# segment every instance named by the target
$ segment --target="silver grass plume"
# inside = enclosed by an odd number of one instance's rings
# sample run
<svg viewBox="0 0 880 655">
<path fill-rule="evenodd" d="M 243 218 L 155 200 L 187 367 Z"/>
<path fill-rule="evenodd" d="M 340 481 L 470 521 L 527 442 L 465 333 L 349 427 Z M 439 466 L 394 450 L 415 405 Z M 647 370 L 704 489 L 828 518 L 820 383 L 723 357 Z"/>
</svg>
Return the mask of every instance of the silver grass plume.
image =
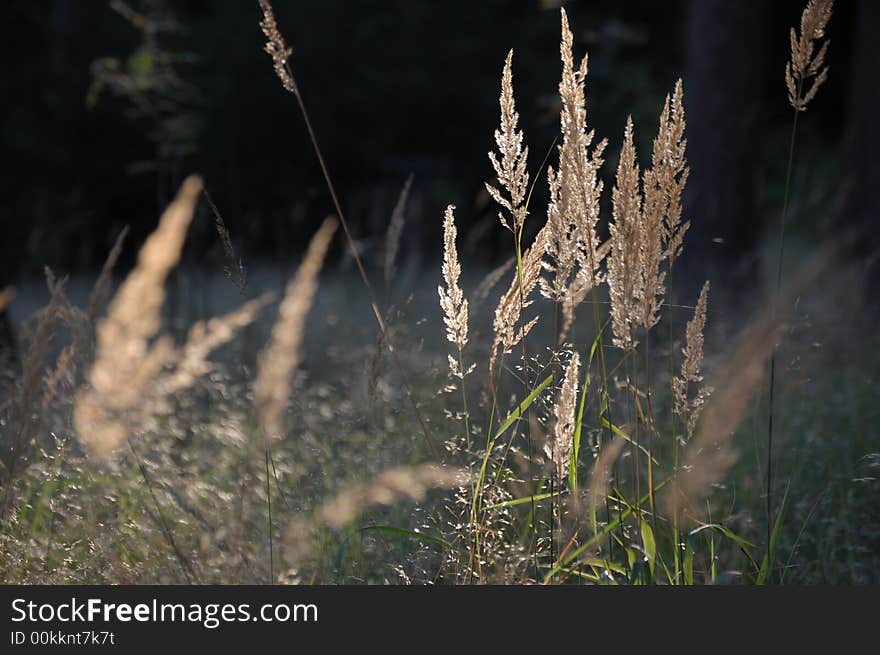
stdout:
<svg viewBox="0 0 880 655">
<path fill-rule="evenodd" d="M 529 177 L 527 167 L 528 147 L 523 147 L 523 132 L 517 128 L 519 116 L 516 110 L 514 97 L 512 67 L 513 49 L 508 54 L 504 64 L 499 101 L 500 109 L 500 127 L 495 132 L 495 138 L 499 153 L 489 152 L 489 157 L 497 176 L 500 187 L 506 191 L 507 195 L 493 185 L 486 183 L 486 188 L 491 196 L 509 215 L 499 212 L 499 218 L 503 226 L 516 234 L 520 233 L 527 211 L 525 204 L 528 191 Z"/>
<path fill-rule="evenodd" d="M 166 335 L 154 340 L 161 325 L 161 309 L 166 296 L 164 285 L 168 275 L 180 258 L 184 241 L 202 186 L 201 178 L 191 177 L 184 182 L 175 199 L 164 212 L 156 229 L 141 248 L 136 266 L 121 285 L 108 308 L 107 316 L 97 324 L 96 358 L 88 377 L 89 386 L 77 395 L 74 412 L 74 420 L 80 439 L 89 450 L 99 455 L 108 454 L 119 446 L 127 436 L 132 422 L 130 416 L 143 402 L 143 396 L 163 368 L 173 362 L 173 341 Z"/>
<path fill-rule="evenodd" d="M 107 316 L 98 323 L 95 360 L 88 375 L 88 385 L 77 393 L 74 409 L 74 423 L 80 439 L 89 451 L 97 455 L 107 455 L 121 445 L 129 435 L 144 429 L 150 419 L 162 411 L 170 395 L 192 385 L 198 377 L 212 368 L 205 359 L 212 351 L 232 338 L 238 329 L 253 321 L 266 299 L 252 301 L 230 314 L 193 327 L 185 344 L 179 349 L 168 335 L 159 335 L 161 324 L 161 309 L 166 296 L 164 285 L 170 271 L 179 262 L 186 233 L 202 188 L 201 178 L 189 177 L 184 182 L 177 196 L 162 215 L 158 226 L 141 248 L 136 266 L 119 287 L 107 310 Z"/>
<path fill-rule="evenodd" d="M 373 505 L 390 505 L 407 500 L 414 501 L 422 500 L 430 489 L 441 488 L 451 489 L 468 484 L 469 474 L 464 469 L 447 468 L 432 464 L 422 464 L 418 466 L 393 468 L 385 471 L 371 481 L 352 485 L 342 491 L 334 498 L 317 509 L 312 517 L 305 519 L 299 518 L 290 523 L 285 532 L 286 558 L 294 563 L 312 555 L 313 529 L 326 526 L 338 529 L 355 519 L 361 512 Z"/>
<path fill-rule="evenodd" d="M 472 305 L 481 305 L 488 297 L 489 293 L 501 280 L 508 271 L 515 263 L 515 257 L 510 257 L 503 263 L 485 275 L 472 294 L 470 301 Z"/>
<path fill-rule="evenodd" d="M 693 437 L 688 444 L 680 474 L 674 482 L 673 488 L 667 491 L 667 506 L 670 513 L 688 509 L 691 515 L 697 516 L 703 499 L 714 484 L 721 480 L 737 456 L 732 437 L 745 417 L 756 390 L 761 389 L 767 370 L 766 363 L 776 347 L 784 331 L 786 314 L 793 308 L 795 301 L 833 262 L 832 256 L 836 245 L 822 249 L 802 266 L 777 296 L 770 298 L 758 316 L 750 320 L 726 358 L 718 365 L 715 379 L 722 382 L 706 404 Z"/>
<path fill-rule="evenodd" d="M 260 26 L 268 42 L 264 46 L 265 51 L 273 59 L 273 67 L 283 86 L 288 92 L 297 93 L 296 85 L 288 69 L 287 62 L 293 50 L 288 48 L 278 27 L 271 4 L 268 0 L 258 0 L 263 14 Z"/>
<path fill-rule="evenodd" d="M 548 209 L 548 253 L 550 261 L 544 266 L 553 274 L 552 281 L 541 280 L 542 294 L 560 303 L 563 308 L 563 333 L 568 331 L 576 305 L 584 299 L 592 287 L 602 281 L 599 271 L 601 262 L 607 251 L 599 245 L 596 229 L 600 209 L 599 202 L 603 186 L 598 174 L 603 162 L 602 154 L 607 143 L 603 140 L 590 151 L 595 132 L 587 130 L 585 87 L 588 59 L 586 54 L 575 69 L 573 54 L 573 38 L 564 8 L 561 12 L 561 35 L 560 54 L 563 67 L 559 90 L 562 107 L 559 117 L 563 143 L 559 146 L 559 165 L 557 171 L 549 170 L 550 201 Z"/>
<path fill-rule="evenodd" d="M 681 197 L 688 175 L 685 157 L 686 142 L 683 137 L 685 128 L 682 84 L 678 80 L 672 100 L 667 96 L 660 118 L 658 133 L 653 143 L 652 166 L 643 173 L 643 199 L 641 239 L 642 264 L 641 295 L 642 325 L 647 331 L 659 322 L 665 287 L 666 271 L 660 269 L 663 261 L 668 259 L 670 267 L 680 252 L 683 235 L 689 224 L 680 225 Z"/>
<path fill-rule="evenodd" d="M 392 212 L 386 235 L 384 271 L 386 289 L 389 289 L 395 272 L 395 266 L 406 215 L 406 208 L 414 177 L 411 173 L 407 178 Z"/>
<path fill-rule="evenodd" d="M 689 169 L 686 159 L 686 148 L 687 142 L 684 136 L 686 126 L 683 99 L 683 84 L 680 78 L 676 83 L 671 101 L 667 95 L 660 121 L 660 131 L 654 144 L 653 161 L 653 176 L 656 183 L 663 191 L 665 202 L 665 210 L 663 224 L 664 256 L 667 260 L 670 270 L 681 253 L 684 236 L 690 225 L 689 221 L 682 222 L 682 197 L 689 174 Z"/>
<path fill-rule="evenodd" d="M 507 353 L 527 335 L 538 321 L 538 316 L 527 322 L 523 320 L 524 325 L 519 325 L 523 311 L 531 304 L 529 297 L 538 283 L 547 246 L 548 228 L 546 224 L 539 232 L 532 245 L 522 257 L 522 290 L 520 286 L 519 274 L 515 271 L 510 286 L 502 296 L 496 308 L 493 323 L 494 340 L 490 356 L 489 367 L 490 376 L 493 371 L 499 352 Z"/>
<path fill-rule="evenodd" d="M 796 111 L 805 111 L 808 105 L 827 78 L 828 68 L 824 64 L 830 40 L 822 40 L 833 10 L 833 0 L 809 0 L 802 14 L 799 37 L 794 27 L 790 29 L 791 57 L 786 65 L 785 76 L 789 102 Z M 822 43 L 816 53 L 814 41 Z M 805 89 L 807 82 L 812 79 L 809 88 Z"/>
<path fill-rule="evenodd" d="M 282 429 L 282 417 L 292 385 L 292 374 L 301 361 L 300 347 L 304 333 L 305 323 L 317 286 L 317 279 L 324 262 L 324 258 L 337 226 L 336 218 L 326 218 L 313 237 L 306 253 L 296 273 L 287 286 L 279 308 L 279 316 L 272 330 L 269 342 L 259 355 L 254 392 L 254 398 L 264 435 L 267 442 L 280 436 Z"/>
<path fill-rule="evenodd" d="M 642 247 L 640 233 L 642 226 L 642 201 L 636 152 L 633 140 L 633 124 L 630 116 L 626 125 L 613 194 L 613 207 L 612 220 L 609 225 L 611 249 L 607 262 L 607 280 L 609 288 L 610 307 L 614 345 L 624 350 L 634 349 L 638 344 L 633 335 L 635 329 L 640 323 L 642 286 L 641 281 L 642 259 Z"/>
<path fill-rule="evenodd" d="M 673 378 L 673 412 L 686 422 L 686 438 L 691 439 L 703 406 L 712 391 L 711 387 L 701 386 L 694 398 L 690 397 L 690 385 L 699 385 L 703 380 L 701 369 L 703 359 L 704 331 L 707 313 L 707 305 L 709 282 L 705 281 L 696 305 L 693 319 L 688 322 L 686 328 L 686 344 L 682 351 L 684 355 L 680 375 Z"/>
<path fill-rule="evenodd" d="M 438 286 L 438 290 L 448 341 L 456 346 L 459 357 L 448 356 L 451 375 L 461 379 L 472 369 L 462 370 L 460 365 L 461 355 L 467 343 L 468 325 L 468 303 L 459 284 L 461 270 L 456 243 L 457 231 L 454 219 L 454 205 L 449 205 L 446 209 L 444 219 L 444 256 L 442 271 L 446 287 Z"/>
<path fill-rule="evenodd" d="M 553 434 L 545 447 L 545 452 L 554 464 L 558 482 L 567 478 L 569 468 L 576 417 L 580 362 L 578 353 L 575 351 L 566 370 L 565 377 L 554 407 L 554 429 Z"/>
</svg>

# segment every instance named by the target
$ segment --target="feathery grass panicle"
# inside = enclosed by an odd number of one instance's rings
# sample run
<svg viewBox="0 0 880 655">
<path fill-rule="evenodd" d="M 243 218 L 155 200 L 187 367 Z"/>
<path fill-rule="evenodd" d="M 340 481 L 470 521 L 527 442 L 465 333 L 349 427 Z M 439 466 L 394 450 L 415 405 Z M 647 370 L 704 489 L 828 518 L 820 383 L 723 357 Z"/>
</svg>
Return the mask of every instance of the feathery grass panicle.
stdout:
<svg viewBox="0 0 880 655">
<path fill-rule="evenodd" d="M 684 236 L 690 226 L 689 220 L 682 223 L 682 196 L 690 173 L 686 158 L 687 140 L 683 137 L 686 127 L 682 80 L 678 79 L 671 99 L 667 96 L 661 116 L 659 132 L 653 146 L 653 160 L 652 181 L 661 190 L 665 206 L 663 224 L 664 255 L 671 270 L 677 257 L 681 254 Z"/>
<path fill-rule="evenodd" d="M 263 14 L 260 26 L 267 40 L 264 50 L 272 58 L 274 69 L 284 88 L 291 93 L 297 93 L 296 84 L 289 72 L 287 66 L 288 59 L 292 53 L 292 49 L 288 48 L 278 28 L 272 7 L 268 0 L 258 0 Z"/>
<path fill-rule="evenodd" d="M 793 307 L 794 300 L 831 264 L 834 246 L 823 249 L 804 264 L 781 291 L 766 302 L 761 313 L 748 323 L 730 353 L 721 364 L 713 377 L 725 384 L 719 384 L 704 408 L 694 438 L 689 442 L 682 472 L 677 481 L 678 489 L 673 492 L 668 500 L 670 512 L 682 510 L 681 503 L 688 503 L 689 508 L 695 512 L 711 485 L 722 479 L 736 458 L 732 443 L 732 437 L 746 415 L 750 400 L 757 389 L 761 387 L 768 368 L 766 364 L 782 336 L 788 311 Z"/>
<path fill-rule="evenodd" d="M 56 319 L 66 326 L 70 334 L 71 341 L 58 356 L 55 372 L 51 375 L 60 377 L 65 373 L 78 373 L 79 364 L 90 364 L 94 355 L 94 317 L 89 314 L 90 311 L 100 312 L 105 293 L 96 288 L 109 282 L 103 282 L 99 279 L 92 291 L 86 310 L 81 309 L 70 301 L 65 292 L 63 282 L 58 283 L 47 267 L 47 281 L 52 294 L 57 296 Z M 108 262 L 115 256 L 111 253 Z M 75 384 L 82 380 L 78 377 Z M 117 246 L 122 243 L 117 239 Z"/>
<path fill-rule="evenodd" d="M 694 398 L 689 398 L 689 385 L 703 382 L 701 368 L 703 359 L 704 331 L 707 313 L 708 292 L 710 285 L 707 280 L 703 286 L 696 305 L 693 319 L 688 322 L 686 328 L 686 346 L 681 350 L 684 355 L 680 376 L 673 377 L 673 412 L 686 422 L 686 436 L 688 441 L 692 436 L 704 404 L 712 392 L 712 387 L 701 386 Z"/>
<path fill-rule="evenodd" d="M 214 217 L 214 225 L 222 246 L 227 262 L 223 269 L 227 278 L 235 284 L 242 296 L 246 295 L 247 287 L 247 271 L 241 259 L 236 256 L 229 230 L 209 191 L 205 188 L 203 193 Z"/>
<path fill-rule="evenodd" d="M 767 315 L 750 326 L 717 377 L 725 383 L 706 406 L 695 437 L 689 442 L 681 473 L 677 479 L 678 488 L 670 498 L 670 513 L 681 511 L 680 503 L 687 502 L 692 510 L 701 506 L 700 502 L 712 485 L 721 480 L 736 458 L 731 442 L 732 436 L 746 414 L 749 401 L 755 389 L 760 388 L 765 374 L 765 364 L 782 332 L 782 322 Z"/>
<path fill-rule="evenodd" d="M 541 295 L 558 303 L 565 302 L 571 278 L 575 268 L 578 247 L 577 234 L 568 220 L 569 216 L 562 206 L 562 179 L 552 166 L 548 166 L 547 174 L 549 191 L 549 200 L 547 212 L 547 223 L 550 236 L 547 247 L 548 260 L 544 264 L 544 268 L 554 275 L 550 281 L 542 277 L 539 281 Z"/>
<path fill-rule="evenodd" d="M 641 281 L 642 259 L 642 246 L 640 232 L 642 225 L 642 202 L 639 171 L 633 137 L 633 120 L 628 116 L 613 192 L 613 207 L 612 220 L 609 225 L 611 249 L 607 262 L 607 281 L 609 289 L 610 309 L 614 345 L 624 350 L 633 350 L 639 343 L 634 337 L 634 330 L 639 325 L 642 288 Z"/>
<path fill-rule="evenodd" d="M 642 263 L 642 289 L 640 298 L 642 307 L 642 326 L 648 330 L 659 322 L 665 287 L 666 270 L 661 270 L 662 261 L 667 259 L 670 267 L 680 253 L 683 236 L 689 224 L 681 224 L 681 197 L 688 175 L 685 156 L 683 92 L 680 79 L 676 84 L 672 100 L 667 96 L 660 116 L 658 133 L 653 143 L 652 166 L 643 173 L 643 199 L 641 241 Z"/>
<path fill-rule="evenodd" d="M 53 334 L 53 330 L 61 308 L 65 301 L 64 286 L 66 280 L 57 281 L 49 268 L 45 267 L 45 272 L 47 285 L 50 295 L 49 303 L 37 313 L 32 337 L 22 362 L 22 380 L 16 406 L 17 413 L 10 425 L 21 431 L 10 443 L 16 453 L 29 441 L 29 429 L 32 423 L 31 416 L 35 400 L 45 380 L 45 364 Z"/>
<path fill-rule="evenodd" d="M 336 218 L 328 218 L 314 235 L 302 262 L 293 278 L 288 284 L 279 309 L 279 316 L 272 330 L 269 342 L 259 356 L 254 392 L 256 406 L 267 443 L 280 436 L 282 429 L 282 416 L 290 392 L 293 372 L 301 360 L 300 348 L 304 332 L 305 323 L 317 286 L 317 277 L 323 265 L 325 255 L 337 226 Z"/>
<path fill-rule="evenodd" d="M 471 295 L 470 302 L 473 305 L 479 306 L 487 299 L 490 292 L 501 280 L 508 271 L 514 265 L 516 261 L 515 257 L 510 257 L 503 263 L 485 275 Z"/>
<path fill-rule="evenodd" d="M 569 27 L 566 11 L 562 8 L 560 55 L 563 69 L 558 89 L 562 105 L 560 120 L 562 143 L 559 147 L 559 160 L 558 171 L 548 173 L 551 194 L 548 221 L 551 231 L 548 237 L 548 252 L 552 260 L 547 267 L 557 274 L 552 285 L 542 284 L 544 294 L 562 303 L 564 330 L 570 325 L 575 307 L 593 287 L 601 282 L 600 268 L 602 260 L 608 251 L 599 244 L 596 228 L 600 212 L 600 201 L 603 185 L 598 173 L 603 163 L 602 155 L 607 143 L 604 139 L 591 150 L 595 132 L 587 129 L 585 83 L 588 70 L 588 56 L 584 56 L 576 69 L 574 62 L 573 49 L 573 35 Z"/>
<path fill-rule="evenodd" d="M 422 464 L 415 466 L 406 466 L 388 469 L 369 482 L 354 484 L 343 490 L 334 498 L 320 506 L 309 519 L 294 519 L 285 530 L 286 557 L 290 562 L 298 562 L 310 556 L 312 548 L 311 533 L 316 528 L 325 526 L 338 529 L 355 519 L 363 510 L 375 505 L 390 505 L 407 500 L 414 501 L 421 500 L 429 490 L 439 488 L 449 489 L 465 486 L 471 475 L 464 469 L 442 467 L 434 464 Z"/>
<path fill-rule="evenodd" d="M 461 270 L 456 243 L 457 231 L 454 219 L 454 205 L 449 205 L 446 209 L 444 219 L 444 256 L 442 271 L 446 287 L 438 286 L 441 307 L 443 311 L 448 341 L 456 346 L 459 357 L 448 356 L 451 374 L 462 380 L 471 369 L 461 370 L 461 355 L 467 343 L 468 335 L 468 301 L 459 285 Z"/>
<path fill-rule="evenodd" d="M 389 289 L 395 272 L 395 267 L 405 220 L 407 204 L 414 177 L 411 173 L 407 178 L 392 212 L 386 236 L 384 270 L 385 283 L 386 289 Z"/>
<path fill-rule="evenodd" d="M 489 367 L 490 375 L 493 371 L 499 352 L 507 353 L 527 335 L 539 320 L 537 316 L 527 322 L 523 321 L 524 325 L 518 326 L 523 312 L 531 303 L 529 297 L 539 281 L 544 256 L 546 252 L 549 228 L 545 225 L 539 232 L 532 245 L 522 257 L 522 275 L 521 286 L 518 273 L 515 273 L 508 289 L 502 296 L 496 308 L 493 323 L 493 344 L 490 355 Z"/>
<path fill-rule="evenodd" d="M 433 464 L 416 465 L 393 468 L 385 471 L 368 483 L 356 485 L 344 491 L 322 507 L 318 515 L 324 524 L 337 528 L 341 527 L 356 517 L 359 512 L 372 505 L 389 505 L 405 500 L 421 500 L 431 488 L 453 488 L 465 485 L 469 476 L 467 470 L 443 467 Z"/>
<path fill-rule="evenodd" d="M 510 50 L 504 64 L 499 101 L 500 109 L 500 128 L 495 131 L 495 138 L 498 149 L 498 155 L 489 151 L 489 157 L 497 176 L 500 185 L 507 193 L 506 197 L 502 191 L 490 184 L 486 183 L 486 188 L 492 198 L 510 215 L 506 217 L 503 212 L 499 212 L 499 218 L 503 226 L 519 235 L 527 213 L 526 201 L 529 183 L 529 174 L 527 169 L 528 147 L 523 147 L 524 133 L 518 129 L 519 116 L 515 107 L 512 67 L 513 50 Z"/>
<path fill-rule="evenodd" d="M 190 328 L 186 342 L 180 350 L 174 371 L 161 380 L 162 392 L 167 396 L 192 386 L 197 378 L 210 372 L 213 368 L 206 358 L 215 350 L 228 342 L 243 328 L 255 321 L 259 313 L 272 299 L 273 293 L 264 293 L 259 297 L 246 303 L 237 309 L 223 316 L 197 322 Z"/>
<path fill-rule="evenodd" d="M 805 111 L 818 90 L 827 79 L 828 67 L 824 64 L 830 40 L 822 40 L 833 10 L 833 0 L 809 0 L 802 14 L 799 37 L 794 27 L 790 29 L 791 57 L 786 65 L 785 76 L 789 102 L 796 111 Z M 821 42 L 818 51 L 815 51 L 815 42 Z M 809 88 L 805 89 L 806 83 L 812 79 Z"/>
<path fill-rule="evenodd" d="M 580 360 L 579 354 L 575 351 L 566 370 L 563 383 L 554 406 L 554 426 L 553 433 L 545 448 L 545 452 L 555 466 L 556 479 L 560 482 L 568 477 L 576 418 L 576 410 L 578 395 L 579 373 Z"/>
<path fill-rule="evenodd" d="M 578 68 L 574 68 L 573 47 L 573 36 L 564 7 L 561 11 L 561 36 L 560 53 L 563 69 L 559 90 L 562 107 L 560 114 L 560 125 L 564 143 L 559 147 L 560 155 L 559 170 L 562 177 L 563 193 L 570 195 L 565 200 L 572 219 L 577 227 L 582 244 L 592 250 L 592 265 L 597 266 L 595 252 L 599 245 L 595 230 L 600 211 L 599 200 L 604 186 L 598 174 L 604 161 L 602 155 L 608 142 L 603 139 L 589 152 L 594 139 L 594 131 L 587 129 L 585 82 L 588 71 L 588 55 L 584 55 Z"/>
<path fill-rule="evenodd" d="M 119 288 L 108 309 L 107 316 L 97 324 L 97 356 L 88 377 L 90 387 L 77 394 L 74 419 L 80 439 L 89 450 L 99 455 L 108 454 L 120 445 L 128 432 L 126 414 L 142 407 L 149 390 L 159 372 L 173 361 L 173 342 L 166 336 L 153 341 L 161 325 L 161 308 L 166 296 L 164 284 L 170 271 L 179 261 L 184 241 L 202 186 L 201 178 L 189 177 L 183 184 L 175 199 L 164 212 L 157 227 L 140 250 L 137 265 Z"/>
<path fill-rule="evenodd" d="M 44 390 L 41 405 L 42 412 L 46 412 L 57 394 L 60 383 L 66 373 L 73 368 L 73 360 L 75 353 L 75 348 L 71 345 L 67 345 L 62 349 L 57 358 L 53 369 L 44 377 Z"/>
</svg>

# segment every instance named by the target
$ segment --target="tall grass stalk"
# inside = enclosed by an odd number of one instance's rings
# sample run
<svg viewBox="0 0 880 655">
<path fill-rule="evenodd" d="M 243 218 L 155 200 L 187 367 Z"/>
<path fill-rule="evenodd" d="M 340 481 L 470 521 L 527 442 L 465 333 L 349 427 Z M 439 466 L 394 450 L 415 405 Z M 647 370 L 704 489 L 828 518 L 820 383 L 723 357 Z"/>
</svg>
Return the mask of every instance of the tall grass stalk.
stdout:
<svg viewBox="0 0 880 655">
<path fill-rule="evenodd" d="M 774 398 L 776 372 L 776 349 L 774 348 L 770 358 L 769 388 L 768 399 L 768 432 L 766 466 L 766 543 L 769 551 L 771 540 L 771 532 L 774 521 L 772 496 L 773 466 Z M 775 292 L 778 298 L 782 285 L 785 237 L 785 231 L 789 206 L 790 191 L 796 139 L 799 110 L 794 109 L 786 170 L 783 201 L 783 208 L 778 239 L 776 280 L 775 285 Z M 802 92 L 803 81 L 798 85 L 798 95 Z"/>
<path fill-rule="evenodd" d="M 424 417 L 413 394 L 409 378 L 399 358 L 379 307 L 376 294 L 372 286 L 352 235 L 314 129 L 305 103 L 288 60 L 292 51 L 288 48 L 277 26 L 271 5 L 268 0 L 258 0 L 264 17 L 261 25 L 268 40 L 265 51 L 273 57 L 276 73 L 279 77 L 283 87 L 295 97 L 306 128 L 309 139 L 322 172 L 323 177 L 363 284 L 367 292 L 371 308 L 384 341 L 403 383 L 404 392 L 420 425 L 424 441 L 430 453 L 435 459 L 439 459 L 439 453 L 431 437 L 430 432 Z"/>
<path fill-rule="evenodd" d="M 794 113 L 792 123 L 786 171 L 782 214 L 779 233 L 776 276 L 774 311 L 778 303 L 782 283 L 784 259 L 785 232 L 789 208 L 792 173 L 799 113 L 805 111 L 819 89 L 827 79 L 828 67 L 825 63 L 829 42 L 825 37 L 825 32 L 833 10 L 834 0 L 808 0 L 801 16 L 800 35 L 794 27 L 790 30 L 791 56 L 785 67 L 785 81 L 788 93 L 788 99 Z M 774 398 L 776 371 L 776 348 L 771 352 L 768 406 L 767 480 L 766 499 L 767 526 L 766 541 L 771 568 L 773 556 L 771 551 L 774 520 L 773 513 L 773 464 L 772 460 L 774 416 Z M 806 85 L 807 80 L 811 81 L 808 89 Z"/>
</svg>

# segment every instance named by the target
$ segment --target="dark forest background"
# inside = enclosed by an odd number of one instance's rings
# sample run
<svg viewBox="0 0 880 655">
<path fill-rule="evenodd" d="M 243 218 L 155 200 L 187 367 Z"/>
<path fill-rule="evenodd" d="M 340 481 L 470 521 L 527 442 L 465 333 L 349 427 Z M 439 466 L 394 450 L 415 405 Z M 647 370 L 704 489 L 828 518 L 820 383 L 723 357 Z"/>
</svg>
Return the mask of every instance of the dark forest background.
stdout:
<svg viewBox="0 0 880 655">
<path fill-rule="evenodd" d="M 141 243 L 185 175 L 200 172 L 245 261 L 294 259 L 331 206 L 294 101 L 282 91 L 263 47 L 257 2 L 24 0 L 4 3 L 0 19 L 3 174 L 0 178 L 0 288 L 49 265 L 61 273 L 98 267 L 123 226 L 131 226 L 130 243 Z M 370 1 L 278 0 L 275 5 L 281 29 L 294 50 L 291 60 L 350 221 L 366 256 L 379 251 L 391 209 L 407 176 L 415 176 L 401 256 L 439 258 L 442 207 L 456 203 L 466 254 L 478 253 L 487 265 L 505 256 L 507 244 L 481 183 L 492 175 L 485 153 L 493 147 L 500 70 L 507 50 L 514 47 L 517 101 L 534 171 L 558 132 L 558 2 L 531 0 Z M 633 113 L 642 154 L 648 156 L 663 98 L 679 76 L 684 77 L 691 173 L 686 211 L 694 225 L 685 255 L 726 267 L 744 262 L 779 216 L 791 114 L 783 82 L 789 27 L 799 21 L 803 0 L 681 0 L 664 2 L 595 0 L 567 3 L 579 50 L 591 53 L 588 86 L 590 122 L 609 143 L 605 174 L 611 180 L 627 113 Z M 859 254 L 869 265 L 876 256 L 878 165 L 878 1 L 840 0 L 831 22 L 830 79 L 801 121 L 795 183 L 827 200 L 815 216 L 806 211 L 794 221 L 820 239 L 849 227 L 858 231 Z M 189 260 L 222 266 L 223 254 L 206 205 L 187 243 Z"/>
</svg>

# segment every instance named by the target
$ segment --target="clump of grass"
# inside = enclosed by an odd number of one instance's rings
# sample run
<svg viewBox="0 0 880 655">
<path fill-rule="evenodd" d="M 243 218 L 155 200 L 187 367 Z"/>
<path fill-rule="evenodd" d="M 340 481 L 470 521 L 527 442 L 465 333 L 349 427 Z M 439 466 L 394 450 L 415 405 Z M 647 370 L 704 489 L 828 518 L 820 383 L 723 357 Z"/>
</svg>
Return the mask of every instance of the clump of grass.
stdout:
<svg viewBox="0 0 880 655">
<path fill-rule="evenodd" d="M 158 227 L 141 249 L 137 266 L 122 284 L 110 304 L 107 316 L 98 323 L 96 358 L 88 377 L 88 387 L 80 391 L 75 404 L 74 421 L 81 440 L 90 451 L 98 455 L 108 455 L 125 442 L 131 432 L 137 433 L 159 410 L 169 397 L 191 386 L 195 378 L 210 370 L 205 359 L 210 352 L 231 339 L 237 330 L 253 321 L 268 298 L 254 300 L 223 318 L 196 324 L 191 330 L 186 343 L 178 349 L 169 336 L 157 336 L 161 323 L 160 311 L 165 299 L 164 283 L 170 271 L 179 261 L 186 233 L 202 188 L 201 180 L 194 177 L 185 181 L 177 197 L 162 216 Z"/>
<path fill-rule="evenodd" d="M 485 448 L 473 454 L 478 477 L 470 493 L 470 512 L 460 520 L 468 553 L 459 579 L 488 581 L 491 569 L 510 571 L 508 556 L 535 562 L 535 577 L 556 581 L 583 574 L 586 565 L 591 579 L 656 583 L 661 572 L 668 583 L 692 582 L 697 535 L 714 522 L 704 523 L 701 499 L 722 480 L 734 458 L 729 439 L 739 425 L 783 327 L 772 300 L 768 317 L 758 318 L 747 330 L 722 378 L 725 384 L 712 402 L 702 369 L 709 283 L 705 283 L 684 332 L 685 344 L 678 362 L 672 349 L 668 370 L 681 370 L 669 379 L 670 421 L 659 420 L 650 336 L 666 312 L 671 326 L 675 323 L 666 299 L 667 278 L 681 252 L 690 223 L 682 214 L 682 197 L 688 178 L 683 85 L 680 79 L 663 104 L 649 166 L 642 169 L 638 163 L 632 118 L 627 119 L 614 188 L 609 241 L 601 246 L 597 230 L 602 184 L 597 177 L 605 142 L 590 150 L 595 135 L 587 129 L 584 98 L 587 58 L 576 68 L 572 56 L 573 38 L 563 9 L 561 48 L 563 68 L 560 86 L 562 139 L 558 165 L 548 165 L 549 200 L 546 221 L 531 247 L 522 254 L 520 237 L 531 197 L 526 147 L 514 103 L 512 52 L 506 58 L 501 79 L 501 125 L 495 135 L 499 154 L 489 154 L 500 186 L 486 185 L 499 207 L 501 225 L 514 234 L 515 276 L 496 308 L 489 359 L 489 393 L 481 397 L 488 403 L 466 413 L 472 424 L 482 413 L 487 435 Z M 563 328 L 548 346 L 549 360 L 543 363 L 527 357 L 524 340 L 543 314 L 522 315 L 537 285 L 563 316 Z M 579 342 L 565 340 L 577 306 L 593 291 L 593 331 Z M 813 55 L 808 41 L 801 40 L 789 72 L 796 79 L 818 75 L 825 51 Z M 753 568 L 743 573 L 763 582 L 766 565 L 759 571 L 748 543 L 721 524 L 716 532 L 742 551 Z M 592 467 L 588 518 L 580 514 L 579 469 Z M 826 10 L 809 6 L 803 33 L 821 37 Z M 523 387 L 523 394 L 508 406 L 500 400 L 506 374 Z M 590 350 L 580 402 L 576 403 L 581 347 Z M 507 370 L 504 357 L 523 342 L 521 367 Z M 594 463 L 578 460 L 581 435 L 589 435 Z M 608 317 L 602 318 L 596 291 L 607 283 L 609 303 Z M 503 540 L 517 539 L 527 547 L 521 552 L 493 550 Z M 594 538 L 578 546 L 584 517 L 592 524 Z M 697 523 L 686 544 L 680 540 L 679 521 Z M 544 465 L 531 448 L 532 437 L 546 442 Z M 628 443 L 630 471 L 613 464 Z M 670 482 L 665 509 L 655 503 L 655 495 Z M 452 244 L 447 238 L 445 259 L 455 258 L 457 286 L 459 264 Z M 545 502 L 550 502 L 550 521 L 538 518 Z M 612 350 L 606 347 L 602 335 L 610 324 Z M 559 360 L 570 360 L 564 376 L 559 373 Z M 547 473 L 539 480 L 532 476 L 536 466 Z M 623 377 L 615 393 L 611 381 L 619 375 Z M 553 383 L 560 385 L 554 399 L 549 393 Z M 681 468 L 679 450 L 685 450 Z"/>
</svg>

